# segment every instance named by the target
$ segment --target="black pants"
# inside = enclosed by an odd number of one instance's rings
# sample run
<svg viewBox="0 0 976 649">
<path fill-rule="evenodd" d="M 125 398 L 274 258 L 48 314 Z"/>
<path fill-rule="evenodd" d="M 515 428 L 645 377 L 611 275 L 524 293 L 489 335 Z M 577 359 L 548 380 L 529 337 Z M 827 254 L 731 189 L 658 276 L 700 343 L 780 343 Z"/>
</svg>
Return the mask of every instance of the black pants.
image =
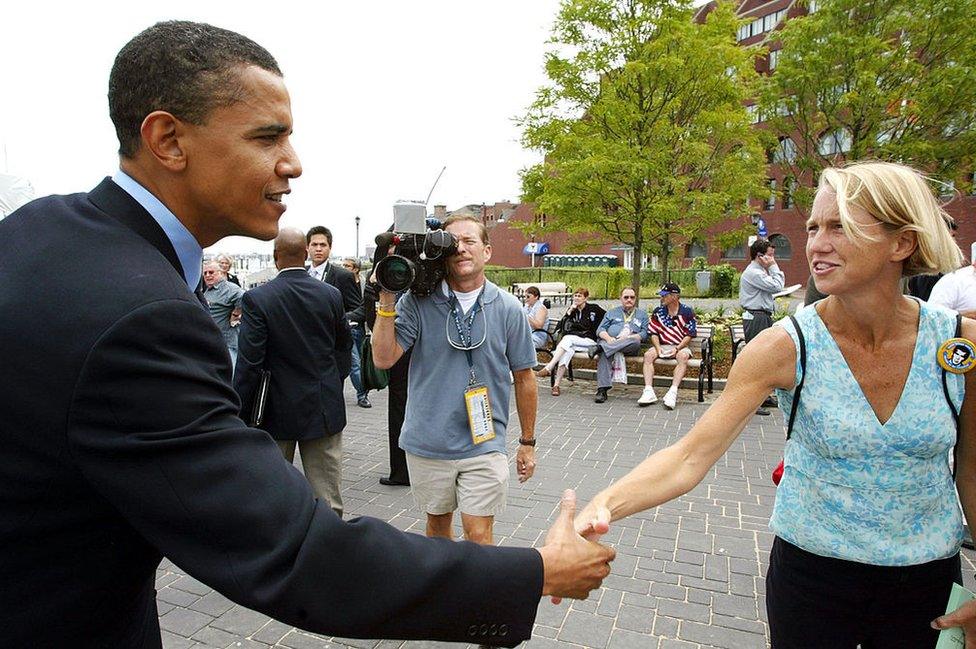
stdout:
<svg viewBox="0 0 976 649">
<path fill-rule="evenodd" d="M 919 565 L 903 567 L 876 566 L 814 555 L 776 537 L 773 542 L 766 582 L 766 601 L 772 649 L 855 649 L 860 643 L 861 649 L 932 649 L 936 644 L 938 632 L 930 628 L 930 621 L 944 614 L 953 580 L 962 583 L 959 555 Z"/>
<path fill-rule="evenodd" d="M 409 475 L 404 451 L 399 446 L 399 440 L 404 419 L 407 400 L 408 384 L 408 372 L 411 350 L 407 350 L 403 355 L 390 369 L 388 387 L 388 433 L 390 464 L 390 471 L 389 480 L 396 482 L 409 482 Z"/>
<path fill-rule="evenodd" d="M 745 343 L 749 342 L 762 331 L 772 326 L 773 324 L 772 316 L 768 312 L 760 310 L 746 310 L 753 315 L 753 319 L 743 319 L 743 328 Z"/>
</svg>

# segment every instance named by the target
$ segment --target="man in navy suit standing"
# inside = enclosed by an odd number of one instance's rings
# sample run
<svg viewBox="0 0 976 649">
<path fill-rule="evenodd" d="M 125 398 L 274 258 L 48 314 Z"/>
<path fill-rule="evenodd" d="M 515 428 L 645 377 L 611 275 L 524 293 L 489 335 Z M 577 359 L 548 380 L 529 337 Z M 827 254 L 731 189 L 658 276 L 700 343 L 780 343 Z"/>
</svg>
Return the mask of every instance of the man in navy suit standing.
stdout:
<svg viewBox="0 0 976 649">
<path fill-rule="evenodd" d="M 35 199 L 0 222 L 0 549 L 0 621 L 5 647 L 161 648 L 154 579 L 162 555 L 234 601 L 304 629 L 345 637 L 434 639 L 513 646 L 530 636 L 540 595 L 584 597 L 607 576 L 614 551 L 584 540 L 573 530 L 574 500 L 568 491 L 558 519 L 542 548 L 493 548 L 425 539 L 366 516 L 346 523 L 313 494 L 305 478 L 285 461 L 268 433 L 244 425 L 231 379 L 231 361 L 218 329 L 203 304 L 200 277 L 202 249 L 229 235 L 275 238 L 291 183 L 303 170 L 291 143 L 292 119 L 289 96 L 276 61 L 265 49 L 242 35 L 199 22 L 161 22 L 137 35 L 118 53 L 109 80 L 108 104 L 120 143 L 120 169 L 88 193 Z"/>
<path fill-rule="evenodd" d="M 271 373 L 262 423 L 258 425 L 275 439 L 286 460 L 293 462 L 296 444 L 300 450 L 304 472 L 315 494 L 326 501 L 341 518 L 343 507 L 340 491 L 342 450 L 341 433 L 346 423 L 345 403 L 342 392 L 343 380 L 350 372 L 352 339 L 338 289 L 309 275 L 303 267 L 306 251 L 304 234 L 296 229 L 284 228 L 274 240 L 273 256 L 279 273 L 275 279 L 244 294 L 240 329 L 238 362 L 233 385 L 240 396 L 244 415 L 252 412 L 261 381 L 262 369 Z"/>
</svg>

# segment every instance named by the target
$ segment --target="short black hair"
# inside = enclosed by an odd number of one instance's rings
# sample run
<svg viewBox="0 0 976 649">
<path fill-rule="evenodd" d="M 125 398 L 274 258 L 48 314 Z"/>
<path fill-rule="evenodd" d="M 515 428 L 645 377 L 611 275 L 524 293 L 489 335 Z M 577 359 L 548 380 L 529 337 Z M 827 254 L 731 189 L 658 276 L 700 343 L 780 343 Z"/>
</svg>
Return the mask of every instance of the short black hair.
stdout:
<svg viewBox="0 0 976 649">
<path fill-rule="evenodd" d="M 963 360 L 966 360 L 971 354 L 970 349 L 966 345 L 958 344 L 952 349 L 952 356 L 958 351 L 963 352 Z"/>
<path fill-rule="evenodd" d="M 330 248 L 332 247 L 333 237 L 331 231 L 327 227 L 319 225 L 320 226 L 314 226 L 307 231 L 306 238 L 306 243 L 309 244 L 313 235 L 324 235 L 326 238 Z"/>
<path fill-rule="evenodd" d="M 774 247 L 770 241 L 765 239 L 756 239 L 750 246 L 750 259 L 754 260 L 758 255 L 766 253 L 770 247 Z"/>
<path fill-rule="evenodd" d="M 110 116 L 115 127 L 121 156 L 131 158 L 141 147 L 141 126 L 146 115 L 161 109 L 190 124 L 203 124 L 213 109 L 235 103 L 243 98 L 240 80 L 240 67 L 253 65 L 282 77 L 276 61 L 269 52 L 252 40 L 240 34 L 204 23 L 185 21 L 158 22 L 134 37 L 118 53 L 110 74 L 108 96 Z"/>
</svg>

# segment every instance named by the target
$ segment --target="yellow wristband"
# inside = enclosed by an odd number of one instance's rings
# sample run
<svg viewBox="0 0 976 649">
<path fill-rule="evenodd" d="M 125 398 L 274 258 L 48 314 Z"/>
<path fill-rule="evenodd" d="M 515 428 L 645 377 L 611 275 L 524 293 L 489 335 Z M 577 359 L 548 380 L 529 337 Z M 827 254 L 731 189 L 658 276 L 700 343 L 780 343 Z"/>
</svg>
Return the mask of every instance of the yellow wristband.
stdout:
<svg viewBox="0 0 976 649">
<path fill-rule="evenodd" d="M 386 317 L 393 317 L 397 316 L 395 311 L 391 311 L 377 310 L 376 313 L 377 316 Z"/>
</svg>

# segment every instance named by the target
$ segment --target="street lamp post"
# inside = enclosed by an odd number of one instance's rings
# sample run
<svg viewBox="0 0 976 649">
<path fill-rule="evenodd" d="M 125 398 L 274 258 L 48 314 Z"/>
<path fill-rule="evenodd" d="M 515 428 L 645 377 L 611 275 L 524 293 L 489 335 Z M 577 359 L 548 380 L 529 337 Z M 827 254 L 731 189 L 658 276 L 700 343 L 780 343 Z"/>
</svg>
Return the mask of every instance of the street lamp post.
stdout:
<svg viewBox="0 0 976 649">
<path fill-rule="evenodd" d="M 356 233 L 356 254 L 355 254 L 357 261 L 359 258 L 359 234 L 360 218 L 358 215 L 355 217 Z"/>
</svg>

